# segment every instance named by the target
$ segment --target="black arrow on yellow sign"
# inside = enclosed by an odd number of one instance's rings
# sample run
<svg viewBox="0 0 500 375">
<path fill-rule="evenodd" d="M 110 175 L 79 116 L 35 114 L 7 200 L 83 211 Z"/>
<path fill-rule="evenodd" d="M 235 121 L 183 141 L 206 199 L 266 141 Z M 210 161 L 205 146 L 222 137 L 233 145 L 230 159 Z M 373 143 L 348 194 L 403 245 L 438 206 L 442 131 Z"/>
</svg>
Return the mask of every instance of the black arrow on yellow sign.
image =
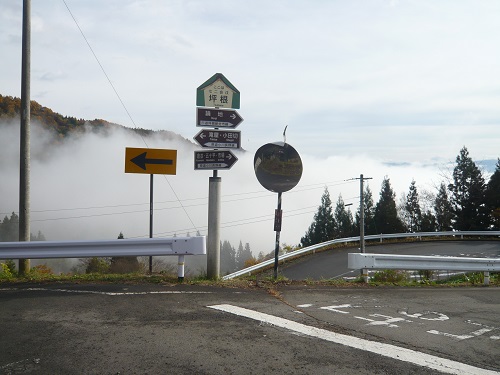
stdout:
<svg viewBox="0 0 500 375">
<path fill-rule="evenodd" d="M 147 156 L 147 152 L 145 152 L 131 159 L 131 162 L 135 164 L 144 170 L 146 170 L 146 164 L 167 165 L 171 165 L 173 164 L 173 160 L 169 159 L 148 159 Z"/>
<path fill-rule="evenodd" d="M 146 148 L 126 148 L 125 157 L 125 172 L 128 173 L 162 174 L 167 174 L 176 175 L 176 170 L 177 150 L 156 149 Z"/>
</svg>

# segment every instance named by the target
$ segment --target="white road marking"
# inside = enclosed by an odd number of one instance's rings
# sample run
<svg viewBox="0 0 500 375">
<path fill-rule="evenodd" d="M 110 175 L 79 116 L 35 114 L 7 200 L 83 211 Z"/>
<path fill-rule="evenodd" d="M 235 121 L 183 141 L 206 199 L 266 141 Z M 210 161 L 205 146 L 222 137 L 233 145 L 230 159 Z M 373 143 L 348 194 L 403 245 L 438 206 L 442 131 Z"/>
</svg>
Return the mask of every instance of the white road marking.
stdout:
<svg viewBox="0 0 500 375">
<path fill-rule="evenodd" d="M 374 326 L 386 326 L 390 328 L 398 328 L 399 326 L 392 323 L 402 322 L 406 322 L 411 323 L 412 321 L 404 319 L 405 318 L 398 318 L 384 315 L 380 314 L 372 314 L 368 315 L 376 318 L 380 317 L 381 318 L 386 318 L 383 320 L 375 320 L 373 319 L 356 316 L 355 317 L 355 318 L 368 321 L 371 323 L 367 323 L 367 325 Z"/>
<path fill-rule="evenodd" d="M 468 333 L 470 334 L 458 335 L 452 334 L 435 330 L 426 331 L 429 333 L 453 338 L 457 340 L 463 340 L 473 338 L 479 336 L 497 329 L 496 327 L 492 327 L 484 325 L 484 324 L 473 322 L 469 320 L 465 321 L 470 324 L 482 327 L 485 327 L 475 331 Z M 491 336 L 492 339 L 496 339 L 496 336 Z"/>
<path fill-rule="evenodd" d="M 349 308 L 353 307 L 349 304 L 341 304 L 343 305 L 339 305 L 322 307 L 320 309 L 328 310 L 334 312 L 345 314 L 349 314 L 349 312 L 341 310 L 338 309 L 341 308 Z"/>
<path fill-rule="evenodd" d="M 443 336 L 453 338 L 460 341 L 463 340 L 473 338 L 479 336 L 483 334 L 492 331 L 489 329 L 480 329 L 482 330 L 475 331 L 470 334 L 458 335 L 442 332 L 436 330 L 432 330 L 426 331 L 429 333 Z"/>
<path fill-rule="evenodd" d="M 394 345 L 371 341 L 334 332 L 306 325 L 286 319 L 236 306 L 225 304 L 208 306 L 210 308 L 255 320 L 261 322 L 258 324 L 270 325 L 279 327 L 308 336 L 317 338 L 357 349 L 371 352 L 386 357 L 406 362 L 440 371 L 444 373 L 455 374 L 469 374 L 473 375 L 499 374 L 499 372 L 484 369 L 465 364 L 412 350 L 395 346 Z"/>
<path fill-rule="evenodd" d="M 1 291 L 12 291 L 16 290 L 23 291 L 44 291 L 59 292 L 68 293 L 89 294 L 93 294 L 113 296 L 132 295 L 162 294 L 212 294 L 212 292 L 196 291 L 160 291 L 138 292 L 108 292 L 85 290 L 57 289 L 47 288 L 28 288 L 24 289 L 14 288 L 5 288 L 0 290 Z"/>
<path fill-rule="evenodd" d="M 313 306 L 313 304 L 303 304 L 301 305 L 297 305 L 297 307 L 302 308 L 304 308 Z"/>
<path fill-rule="evenodd" d="M 410 317 L 414 318 L 418 318 L 423 320 L 436 321 L 444 321 L 449 319 L 450 318 L 446 315 L 441 313 L 427 311 L 429 312 L 420 313 L 408 314 L 408 313 L 404 311 L 400 311 L 400 314 Z M 429 316 L 431 317 L 426 317 Z"/>
</svg>

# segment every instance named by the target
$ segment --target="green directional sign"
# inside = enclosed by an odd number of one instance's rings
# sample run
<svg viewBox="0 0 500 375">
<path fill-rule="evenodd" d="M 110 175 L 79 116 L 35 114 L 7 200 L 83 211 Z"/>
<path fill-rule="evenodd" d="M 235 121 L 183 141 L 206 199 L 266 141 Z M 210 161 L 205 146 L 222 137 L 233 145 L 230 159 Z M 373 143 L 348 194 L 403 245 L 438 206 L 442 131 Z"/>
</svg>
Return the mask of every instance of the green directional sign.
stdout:
<svg viewBox="0 0 500 375">
<path fill-rule="evenodd" d="M 217 73 L 197 88 L 197 96 L 196 105 L 199 106 L 223 108 L 227 108 L 240 109 L 240 91 L 221 73 Z"/>
</svg>

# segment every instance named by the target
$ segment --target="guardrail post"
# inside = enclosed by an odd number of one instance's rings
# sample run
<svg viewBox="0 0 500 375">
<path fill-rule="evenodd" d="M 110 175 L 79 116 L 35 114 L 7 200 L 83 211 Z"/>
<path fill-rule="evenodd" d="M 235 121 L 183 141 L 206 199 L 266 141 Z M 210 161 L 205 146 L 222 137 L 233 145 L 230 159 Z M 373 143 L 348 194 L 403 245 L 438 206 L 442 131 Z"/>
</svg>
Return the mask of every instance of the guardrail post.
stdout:
<svg viewBox="0 0 500 375">
<path fill-rule="evenodd" d="M 178 281 L 183 281 L 184 279 L 184 265 L 185 267 L 184 255 L 179 255 L 178 258 Z"/>
<path fill-rule="evenodd" d="M 487 271 L 485 271 L 484 274 L 484 285 L 487 286 L 490 284 L 490 273 Z"/>
<path fill-rule="evenodd" d="M 362 278 L 365 283 L 368 283 L 369 281 L 369 276 L 368 269 L 362 269 Z"/>
</svg>

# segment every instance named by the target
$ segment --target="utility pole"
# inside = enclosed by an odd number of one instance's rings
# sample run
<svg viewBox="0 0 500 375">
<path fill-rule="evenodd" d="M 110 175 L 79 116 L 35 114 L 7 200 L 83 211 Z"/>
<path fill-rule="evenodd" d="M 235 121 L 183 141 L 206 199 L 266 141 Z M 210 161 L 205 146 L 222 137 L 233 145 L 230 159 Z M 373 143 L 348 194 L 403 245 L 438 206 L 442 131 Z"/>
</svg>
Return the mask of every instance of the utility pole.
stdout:
<svg viewBox="0 0 500 375">
<path fill-rule="evenodd" d="M 23 19 L 22 42 L 22 55 L 21 110 L 20 137 L 20 174 L 19 197 L 19 241 L 30 241 L 30 66 L 31 54 L 30 50 L 31 40 L 31 22 L 30 18 L 31 8 L 31 0 L 23 0 Z M 30 271 L 30 259 L 19 259 L 19 274 L 24 275 Z"/>
<path fill-rule="evenodd" d="M 365 241 L 364 236 L 365 232 L 364 215 L 364 180 L 373 179 L 370 177 L 365 177 L 361 173 L 359 178 L 353 178 L 352 180 L 360 179 L 360 252 L 365 254 Z M 365 282 L 369 281 L 368 280 L 368 269 L 362 269 L 361 274 Z"/>
</svg>

